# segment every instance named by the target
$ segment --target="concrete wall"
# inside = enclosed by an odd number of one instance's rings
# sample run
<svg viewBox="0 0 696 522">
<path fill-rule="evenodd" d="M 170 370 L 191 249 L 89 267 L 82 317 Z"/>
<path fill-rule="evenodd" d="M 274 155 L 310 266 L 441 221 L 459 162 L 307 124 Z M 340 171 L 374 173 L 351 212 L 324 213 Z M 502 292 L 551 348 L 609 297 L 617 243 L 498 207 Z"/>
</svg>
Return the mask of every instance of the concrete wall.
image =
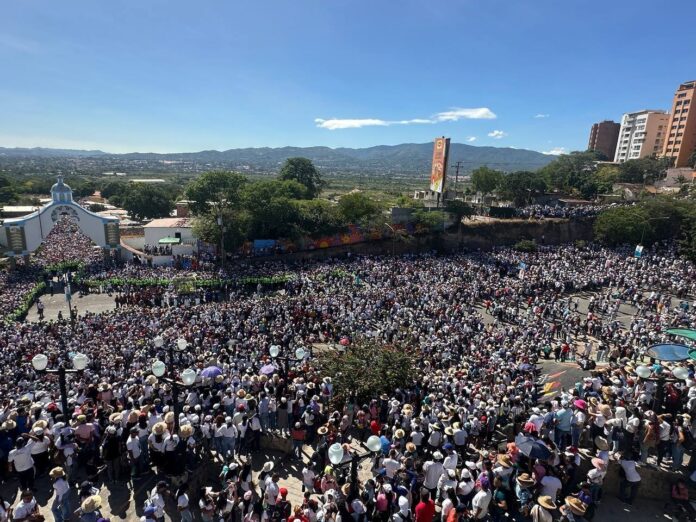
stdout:
<svg viewBox="0 0 696 522">
<path fill-rule="evenodd" d="M 541 221 L 503 220 L 473 225 L 462 225 L 461 238 L 456 231 L 429 235 L 411 236 L 393 241 L 389 238 L 382 240 L 276 256 L 289 261 L 296 261 L 346 256 L 349 252 L 352 255 L 385 255 L 424 252 L 436 250 L 442 252 L 489 250 L 495 246 L 512 245 L 523 239 L 534 239 L 540 244 L 558 244 L 581 240 L 592 240 L 592 219 L 586 220 L 547 220 Z M 270 256 L 252 259 L 261 261 L 274 258 Z"/>
</svg>

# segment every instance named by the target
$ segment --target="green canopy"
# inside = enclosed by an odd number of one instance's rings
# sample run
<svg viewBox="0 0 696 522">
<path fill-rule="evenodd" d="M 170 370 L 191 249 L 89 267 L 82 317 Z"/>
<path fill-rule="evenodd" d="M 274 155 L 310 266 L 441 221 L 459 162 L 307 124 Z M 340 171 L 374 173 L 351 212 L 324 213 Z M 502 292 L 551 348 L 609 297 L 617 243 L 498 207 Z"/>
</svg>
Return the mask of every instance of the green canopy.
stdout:
<svg viewBox="0 0 696 522">
<path fill-rule="evenodd" d="M 159 240 L 158 243 L 162 245 L 177 245 L 181 243 L 181 239 L 176 237 L 164 237 Z"/>
<path fill-rule="evenodd" d="M 680 337 L 684 337 L 696 341 L 696 330 L 686 329 L 675 328 L 673 329 L 667 329 L 665 332 L 668 334 L 674 335 Z"/>
</svg>

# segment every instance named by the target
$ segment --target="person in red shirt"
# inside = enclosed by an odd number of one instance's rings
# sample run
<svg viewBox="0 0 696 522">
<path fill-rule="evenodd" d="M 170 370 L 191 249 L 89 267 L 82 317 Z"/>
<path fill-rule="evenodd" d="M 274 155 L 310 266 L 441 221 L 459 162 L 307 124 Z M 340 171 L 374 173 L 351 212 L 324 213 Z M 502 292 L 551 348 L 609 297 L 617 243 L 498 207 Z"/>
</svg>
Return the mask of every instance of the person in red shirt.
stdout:
<svg viewBox="0 0 696 522">
<path fill-rule="evenodd" d="M 429 491 L 425 490 L 421 492 L 421 496 L 420 501 L 416 506 L 415 511 L 415 522 L 432 522 L 434 518 L 435 514 L 435 505 L 434 501 L 430 499 L 430 495 Z"/>
</svg>

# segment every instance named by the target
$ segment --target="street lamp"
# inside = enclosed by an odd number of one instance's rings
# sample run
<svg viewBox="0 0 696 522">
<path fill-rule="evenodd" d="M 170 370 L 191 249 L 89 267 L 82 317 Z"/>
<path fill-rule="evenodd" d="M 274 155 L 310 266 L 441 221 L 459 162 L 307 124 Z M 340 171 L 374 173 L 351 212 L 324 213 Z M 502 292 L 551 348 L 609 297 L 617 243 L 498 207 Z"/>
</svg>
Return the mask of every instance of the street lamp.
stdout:
<svg viewBox="0 0 696 522">
<path fill-rule="evenodd" d="M 182 354 L 188 347 L 189 345 L 185 338 L 180 338 L 174 343 L 170 343 L 168 350 L 169 360 L 172 367 L 170 370 L 170 377 L 164 377 L 167 372 L 167 367 L 164 361 L 157 359 L 152 363 L 151 370 L 156 377 L 171 385 L 172 389 L 174 413 L 174 422 L 175 432 L 178 433 L 179 429 L 179 417 L 180 413 L 179 394 L 179 386 L 187 388 L 193 385 L 198 375 L 195 370 L 188 368 L 182 371 L 179 375 L 181 382 L 176 379 L 173 369 L 178 365 L 175 356 L 175 351 Z M 165 342 L 161 336 L 158 336 L 153 339 L 154 346 L 159 350 L 164 346 Z"/>
<path fill-rule="evenodd" d="M 307 350 L 300 346 L 294 351 L 295 359 L 287 356 L 281 356 L 281 347 L 278 345 L 271 345 L 269 348 L 269 353 L 272 359 L 275 359 L 284 361 L 284 369 L 286 376 L 289 372 L 289 362 L 301 362 L 305 358 L 307 354 Z"/>
<path fill-rule="evenodd" d="M 395 253 L 395 246 L 396 232 L 394 228 L 388 223 L 385 222 L 384 224 L 392 233 L 392 257 L 394 257 Z"/>
<path fill-rule="evenodd" d="M 67 374 L 77 373 L 85 370 L 89 362 L 89 358 L 85 355 L 81 353 L 77 353 L 72 359 L 73 370 L 65 367 L 65 362 L 60 362 L 56 369 L 47 369 L 48 363 L 48 357 L 43 354 L 38 354 L 33 357 L 31 361 L 33 367 L 37 373 L 50 373 L 57 374 L 59 379 L 59 386 L 61 398 L 62 414 L 68 417 L 68 399 L 66 379 Z"/>
</svg>

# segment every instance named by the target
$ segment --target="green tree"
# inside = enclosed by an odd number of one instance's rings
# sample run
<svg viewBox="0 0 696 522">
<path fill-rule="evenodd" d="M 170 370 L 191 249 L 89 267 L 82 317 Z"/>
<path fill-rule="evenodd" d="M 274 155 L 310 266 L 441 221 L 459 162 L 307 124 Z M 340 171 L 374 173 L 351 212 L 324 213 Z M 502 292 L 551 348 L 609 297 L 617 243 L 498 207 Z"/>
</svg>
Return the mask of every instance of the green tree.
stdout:
<svg viewBox="0 0 696 522">
<path fill-rule="evenodd" d="M 144 183 L 133 183 L 128 188 L 127 193 L 123 196 L 122 207 L 135 219 L 140 221 L 169 216 L 174 207 L 174 201 L 169 192 L 162 188 L 155 185 Z"/>
<path fill-rule="evenodd" d="M 248 237 L 249 216 L 245 209 L 226 209 L 222 210 L 223 223 L 225 228 L 224 243 L 226 252 L 232 252 L 241 246 Z M 220 240 L 221 228 L 218 222 L 218 216 L 211 212 L 207 212 L 194 217 L 193 222 L 193 232 L 195 236 L 208 243 L 215 245 L 220 245 Z"/>
<path fill-rule="evenodd" d="M 242 203 L 242 192 L 248 181 L 246 177 L 236 172 L 224 171 L 210 171 L 203 174 L 191 182 L 185 189 L 185 195 L 190 201 L 191 211 L 195 214 L 201 214 L 212 211 L 219 214 L 222 208 L 228 209 L 239 208 Z"/>
<path fill-rule="evenodd" d="M 509 173 L 502 179 L 498 193 L 502 198 L 513 201 L 516 206 L 522 206 L 530 202 L 534 196 L 543 194 L 548 188 L 546 180 L 540 173 L 524 171 Z"/>
<path fill-rule="evenodd" d="M 342 195 L 339 200 L 338 205 L 339 211 L 346 223 L 365 225 L 373 224 L 376 220 L 382 216 L 382 206 L 374 199 L 362 193 L 356 192 Z"/>
<path fill-rule="evenodd" d="M 288 158 L 280 170 L 279 175 L 279 180 L 294 180 L 304 185 L 307 189 L 309 199 L 314 198 L 318 196 L 325 184 L 320 174 L 310 159 L 299 157 Z"/>
<path fill-rule="evenodd" d="M 419 365 L 415 353 L 406 347 L 380 344 L 373 341 L 360 341 L 347 347 L 342 351 L 325 351 L 318 356 L 317 362 L 322 375 L 331 377 L 334 388 L 334 398 L 338 405 L 344 403 L 348 397 L 355 396 L 359 404 L 366 403 L 384 393 L 391 394 L 398 388 L 411 385 L 416 377 L 416 369 Z"/>
<path fill-rule="evenodd" d="M 121 181 L 109 181 L 102 187 L 101 192 L 102 197 L 107 199 L 110 203 L 115 204 L 110 199 L 116 196 L 116 197 L 120 198 L 124 195 L 128 188 L 128 184 Z"/>
<path fill-rule="evenodd" d="M 620 181 L 628 183 L 653 183 L 657 180 L 664 178 L 665 174 L 671 163 L 671 158 L 657 158 L 652 156 L 649 157 L 626 161 L 619 166 L 620 174 Z"/>
<path fill-rule="evenodd" d="M 418 209 L 413 213 L 415 223 L 436 231 L 443 230 L 446 216 L 445 216 L 444 212 L 439 210 Z"/>
<path fill-rule="evenodd" d="M 337 206 L 326 200 L 316 199 L 311 200 L 295 200 L 291 202 L 297 208 L 297 232 L 303 235 L 308 235 L 314 237 L 318 237 L 330 235 L 337 233 L 345 229 L 346 223 Z"/>
<path fill-rule="evenodd" d="M 554 189 L 566 191 L 571 190 L 575 190 L 579 191 L 580 187 L 588 182 L 597 168 L 596 163 L 601 156 L 595 151 L 587 151 L 583 152 L 575 151 L 569 154 L 565 154 L 560 156 L 555 160 L 539 170 L 539 174 L 547 179 L 550 187 Z"/>
<path fill-rule="evenodd" d="M 4 176 L 0 176 L 0 203 L 5 204 L 15 202 L 17 198 L 17 193 L 16 189 L 10 179 Z"/>
<path fill-rule="evenodd" d="M 485 194 L 491 193 L 498 188 L 502 181 L 504 176 L 502 172 L 490 168 L 486 166 L 482 166 L 472 171 L 471 177 L 471 181 L 475 190 Z"/>
</svg>

